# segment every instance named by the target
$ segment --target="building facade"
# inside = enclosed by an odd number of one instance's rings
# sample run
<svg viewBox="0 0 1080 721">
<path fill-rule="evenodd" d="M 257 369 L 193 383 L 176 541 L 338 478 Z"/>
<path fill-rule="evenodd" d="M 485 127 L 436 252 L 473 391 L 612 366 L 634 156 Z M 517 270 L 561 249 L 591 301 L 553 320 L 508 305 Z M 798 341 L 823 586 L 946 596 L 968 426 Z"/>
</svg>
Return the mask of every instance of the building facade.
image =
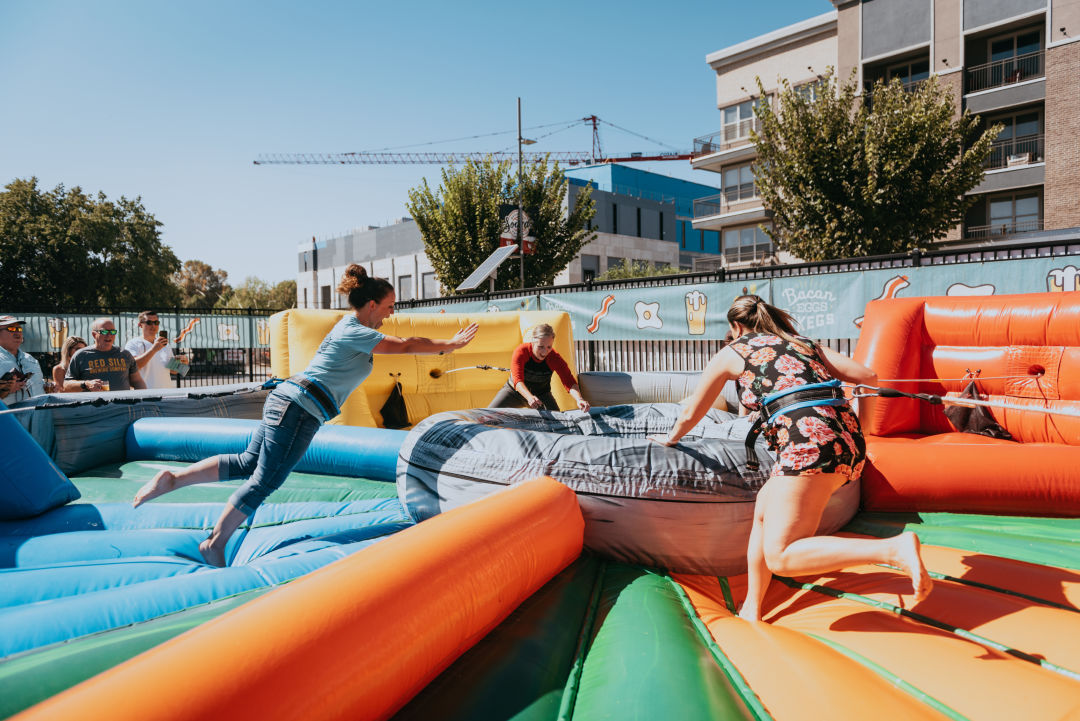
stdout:
<svg viewBox="0 0 1080 721">
<path fill-rule="evenodd" d="M 722 194 L 695 202 L 693 226 L 721 232 L 725 262 L 752 262 L 771 251 L 767 238 L 752 237 L 751 225 L 768 224 L 769 211 L 760 204 L 753 186 L 752 165 L 755 154 L 747 136 L 754 125 L 753 103 L 771 102 L 782 76 L 796 86 L 812 82 L 831 65 L 842 80 L 853 74 L 864 91 L 879 79 L 914 85 L 935 73 L 952 93 L 958 113 L 965 109 L 980 116 L 984 128 L 1000 122 L 1004 128 L 995 141 L 982 182 L 969 193 L 975 201 L 964 220 L 941 244 L 952 245 L 1013 242 L 1080 226 L 1080 173 L 1076 172 L 1080 129 L 1080 0 L 832 0 L 835 10 L 706 56 L 717 75 L 717 102 L 722 118 L 722 130 L 695 140 L 693 166 L 722 174 Z M 767 93 L 761 97 L 755 78 L 761 76 Z"/>
</svg>

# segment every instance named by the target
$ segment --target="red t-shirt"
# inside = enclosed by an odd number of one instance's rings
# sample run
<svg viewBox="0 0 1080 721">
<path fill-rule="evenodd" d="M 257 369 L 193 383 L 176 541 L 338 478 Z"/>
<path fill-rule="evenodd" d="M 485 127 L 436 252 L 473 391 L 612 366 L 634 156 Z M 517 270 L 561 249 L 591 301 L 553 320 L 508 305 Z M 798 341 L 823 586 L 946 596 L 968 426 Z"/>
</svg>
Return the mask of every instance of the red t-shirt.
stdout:
<svg viewBox="0 0 1080 721">
<path fill-rule="evenodd" d="M 552 373 L 557 373 L 564 386 L 568 390 L 576 384 L 576 380 L 566 362 L 558 352 L 553 349 L 544 360 L 537 360 L 532 352 L 531 343 L 526 342 L 516 348 L 512 357 L 511 366 L 511 384 L 516 387 L 517 383 L 524 382 L 527 388 L 534 394 L 550 391 L 550 381 Z"/>
</svg>

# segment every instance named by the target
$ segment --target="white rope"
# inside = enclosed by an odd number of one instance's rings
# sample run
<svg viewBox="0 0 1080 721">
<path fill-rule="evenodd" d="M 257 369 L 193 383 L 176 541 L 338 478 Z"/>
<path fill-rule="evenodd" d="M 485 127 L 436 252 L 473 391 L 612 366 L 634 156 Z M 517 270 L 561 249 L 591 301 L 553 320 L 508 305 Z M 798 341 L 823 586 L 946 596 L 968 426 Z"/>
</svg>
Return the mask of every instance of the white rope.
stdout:
<svg viewBox="0 0 1080 721">
<path fill-rule="evenodd" d="M 967 398 L 941 397 L 942 403 L 951 405 L 1008 409 L 1026 412 L 1033 412 L 1066 416 L 1080 418 L 1080 410 L 1068 409 L 1054 409 L 1037 406 L 1029 406 L 1000 401 L 985 401 Z"/>
<path fill-rule="evenodd" d="M 972 376 L 968 376 L 957 378 L 908 378 L 886 379 L 878 379 L 878 382 L 898 383 L 913 382 L 965 381 L 976 381 L 1006 379 L 1041 378 L 1043 374 L 1032 374 L 1001 376 L 994 377 Z"/>
</svg>

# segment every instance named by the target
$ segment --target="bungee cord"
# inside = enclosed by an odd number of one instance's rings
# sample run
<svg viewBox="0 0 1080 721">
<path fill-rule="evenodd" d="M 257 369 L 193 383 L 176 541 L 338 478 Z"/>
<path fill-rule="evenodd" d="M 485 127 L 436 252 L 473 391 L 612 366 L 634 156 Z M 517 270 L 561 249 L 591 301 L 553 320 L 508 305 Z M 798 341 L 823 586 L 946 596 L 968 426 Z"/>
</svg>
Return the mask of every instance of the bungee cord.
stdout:
<svg viewBox="0 0 1080 721">
<path fill-rule="evenodd" d="M 967 407 L 980 407 L 995 408 L 1080 418 L 1080 410 L 1068 409 L 1057 409 L 1016 404 L 1005 401 L 987 401 L 968 398 L 943 396 L 926 393 L 911 393 L 889 388 L 884 388 L 862 384 L 851 385 L 854 398 L 871 397 L 898 398 L 909 398 L 923 401 L 935 405 L 953 405 Z"/>
<path fill-rule="evenodd" d="M 505 372 L 510 372 L 509 368 L 480 364 L 482 365 L 478 365 L 456 368 L 448 370 L 437 369 L 432 369 L 428 374 L 433 378 L 439 378 L 446 374 L 475 369 L 484 370 L 493 370 Z"/>
</svg>

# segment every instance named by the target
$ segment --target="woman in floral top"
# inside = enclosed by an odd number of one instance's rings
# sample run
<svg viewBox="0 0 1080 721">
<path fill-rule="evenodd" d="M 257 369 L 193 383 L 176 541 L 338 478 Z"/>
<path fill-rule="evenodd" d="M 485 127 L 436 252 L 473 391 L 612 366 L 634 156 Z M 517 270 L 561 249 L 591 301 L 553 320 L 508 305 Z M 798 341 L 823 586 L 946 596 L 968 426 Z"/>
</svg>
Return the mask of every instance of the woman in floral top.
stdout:
<svg viewBox="0 0 1080 721">
<path fill-rule="evenodd" d="M 825 507 L 834 491 L 847 482 L 859 478 L 865 461 L 865 444 L 857 417 L 848 405 L 807 407 L 779 413 L 764 430 L 777 459 L 771 475 L 758 494 L 748 550 L 748 590 L 739 615 L 748 621 L 760 621 L 762 604 L 772 573 L 788 576 L 820 574 L 848 566 L 866 564 L 889 564 L 900 568 L 911 577 L 916 602 L 923 600 L 933 584 L 921 561 L 919 540 L 912 532 L 886 539 L 858 539 L 815 535 Z M 795 334 L 792 316 L 752 294 L 735 299 L 727 315 L 734 340 L 711 359 L 696 390 L 668 437 L 655 439 L 672 446 L 702 419 L 728 379 L 737 379 L 742 405 L 752 412 L 760 412 L 762 397 L 787 389 L 837 378 L 853 383 L 875 385 L 876 374 L 845 356 Z"/>
</svg>

